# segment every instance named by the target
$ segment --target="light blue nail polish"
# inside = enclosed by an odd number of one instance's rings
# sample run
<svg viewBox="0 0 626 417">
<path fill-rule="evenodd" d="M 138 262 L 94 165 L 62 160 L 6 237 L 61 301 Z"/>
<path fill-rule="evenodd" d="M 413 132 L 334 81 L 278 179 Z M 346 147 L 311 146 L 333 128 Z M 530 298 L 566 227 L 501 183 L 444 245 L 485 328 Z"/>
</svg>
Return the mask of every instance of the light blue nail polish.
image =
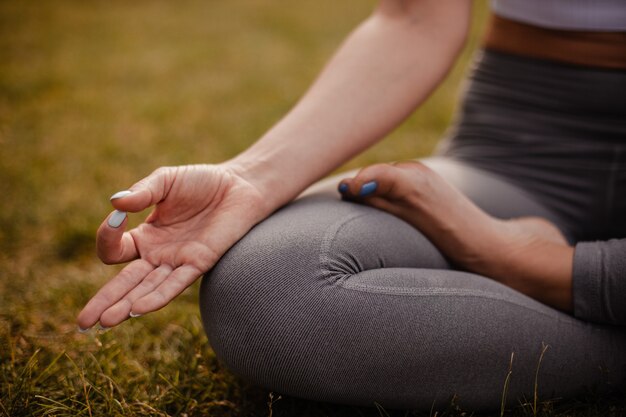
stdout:
<svg viewBox="0 0 626 417">
<path fill-rule="evenodd" d="M 372 181 L 362 185 L 362 186 L 359 193 L 360 196 L 366 196 L 376 191 L 377 187 L 377 183 L 376 181 Z"/>
<path fill-rule="evenodd" d="M 347 184 L 343 183 L 341 183 L 338 188 L 338 190 L 340 193 L 344 193 L 348 191 L 349 188 Z"/>
<path fill-rule="evenodd" d="M 127 217 L 127 213 L 123 211 L 115 210 L 111 215 L 108 220 L 108 225 L 113 228 L 118 228 L 126 218 Z"/>
<path fill-rule="evenodd" d="M 141 317 L 143 315 L 138 313 L 136 314 L 131 311 L 129 314 L 130 317 L 133 318 Z"/>
<path fill-rule="evenodd" d="M 110 200 L 120 199 L 129 195 L 132 194 L 132 191 L 128 190 L 123 190 L 125 191 L 121 191 L 117 192 L 110 197 Z"/>
<path fill-rule="evenodd" d="M 77 330 L 78 332 L 82 334 L 84 334 L 90 331 L 91 329 L 92 328 L 88 328 L 84 329 L 79 326 L 78 325 Z"/>
<path fill-rule="evenodd" d="M 98 324 L 98 331 L 102 332 L 106 332 L 107 331 L 111 328 L 108 327 L 105 327 L 100 324 Z"/>
</svg>

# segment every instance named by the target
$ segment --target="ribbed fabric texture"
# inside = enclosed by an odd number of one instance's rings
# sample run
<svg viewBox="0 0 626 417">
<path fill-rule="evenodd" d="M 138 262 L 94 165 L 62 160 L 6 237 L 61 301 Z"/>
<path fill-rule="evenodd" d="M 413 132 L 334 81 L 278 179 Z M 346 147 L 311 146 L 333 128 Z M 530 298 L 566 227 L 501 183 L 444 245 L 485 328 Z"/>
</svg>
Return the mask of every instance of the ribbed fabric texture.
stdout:
<svg viewBox="0 0 626 417">
<path fill-rule="evenodd" d="M 403 221 L 382 211 L 338 200 L 336 190 L 329 196 L 321 194 L 300 199 L 267 218 L 231 248 L 201 283 L 201 310 L 203 322 L 215 354 L 234 372 L 275 392 L 323 401 L 361 405 L 380 404 L 387 408 L 418 408 L 445 407 L 454 395 L 459 405 L 472 410 L 498 410 L 513 353 L 514 357 L 507 398 L 511 405 L 534 396 L 535 383 L 540 400 L 575 396 L 591 385 L 600 390 L 623 387 L 626 380 L 626 334 L 622 327 L 593 324 L 554 310 L 488 278 L 457 271 L 421 233 Z M 541 216 L 552 220 L 572 240 L 626 236 L 626 201 L 624 72 L 597 71 L 486 52 L 472 77 L 460 115 L 445 147 L 444 157 L 426 162 L 488 213 L 498 217 Z M 623 309 L 617 303 L 625 298 L 622 242 L 584 245 L 577 247 L 574 284 L 576 313 L 585 318 L 621 320 Z M 541 364 L 539 359 L 544 345 L 549 346 Z"/>
<path fill-rule="evenodd" d="M 592 385 L 603 391 L 610 385 L 618 387 L 626 376 L 623 365 L 626 361 L 626 334 L 616 329 L 590 325 L 543 305 L 490 279 L 450 269 L 448 262 L 426 238 L 408 224 L 380 210 L 340 201 L 336 197 L 314 196 L 298 200 L 255 227 L 227 253 L 203 281 L 201 289 L 201 313 L 212 347 L 220 359 L 233 371 L 252 382 L 279 393 L 337 403 L 373 406 L 375 402 L 387 408 L 417 408 L 446 407 L 454 395 L 461 406 L 473 410 L 498 409 L 511 357 L 515 353 L 508 397 L 510 405 L 533 395 L 535 376 L 543 344 L 550 345 L 539 370 L 538 391 L 540 400 L 575 395 Z M 493 214 L 506 215 L 503 202 L 509 202 L 511 214 L 545 215 L 545 211 L 525 194 L 501 179 L 448 160 L 438 160 L 430 165 Z M 487 190 L 475 185 L 488 184 Z"/>
<path fill-rule="evenodd" d="M 626 1 L 622 0 L 492 0 L 492 10 L 497 14 L 503 17 L 539 26 L 557 29 L 611 31 L 626 31 Z"/>
<path fill-rule="evenodd" d="M 615 239 L 604 242 L 583 242 L 576 245 L 575 253 L 573 282 L 574 314 L 579 318 L 593 322 L 626 326 L 626 239 Z"/>
</svg>

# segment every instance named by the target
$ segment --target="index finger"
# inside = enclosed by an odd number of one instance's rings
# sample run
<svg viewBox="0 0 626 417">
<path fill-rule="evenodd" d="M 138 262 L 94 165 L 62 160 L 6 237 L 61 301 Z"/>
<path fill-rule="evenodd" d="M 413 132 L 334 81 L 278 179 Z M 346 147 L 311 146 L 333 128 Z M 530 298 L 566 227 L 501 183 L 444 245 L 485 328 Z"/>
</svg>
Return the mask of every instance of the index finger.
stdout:
<svg viewBox="0 0 626 417">
<path fill-rule="evenodd" d="M 97 232 L 96 244 L 98 257 L 106 264 L 113 264 L 127 262 L 138 257 L 138 252 L 134 240 L 130 234 L 124 231 L 124 227 L 127 222 L 125 213 L 116 210 L 109 215 L 101 225 Z M 123 214 L 124 219 L 119 221 Z"/>
</svg>

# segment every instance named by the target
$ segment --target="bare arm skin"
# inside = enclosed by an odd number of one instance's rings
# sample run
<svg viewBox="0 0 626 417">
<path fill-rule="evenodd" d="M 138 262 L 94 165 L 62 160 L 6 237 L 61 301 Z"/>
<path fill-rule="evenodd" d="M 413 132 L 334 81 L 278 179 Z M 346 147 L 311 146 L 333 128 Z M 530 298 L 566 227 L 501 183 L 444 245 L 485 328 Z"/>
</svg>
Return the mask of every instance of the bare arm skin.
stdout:
<svg viewBox="0 0 626 417">
<path fill-rule="evenodd" d="M 278 207 L 292 199 L 308 186 L 382 138 L 394 128 L 424 101 L 445 76 L 459 53 L 465 41 L 469 25 L 471 2 L 460 0 L 421 0 L 413 1 L 387 0 L 381 2 L 376 11 L 349 36 L 308 91 L 293 109 L 255 144 L 232 161 L 262 189 L 272 191 L 265 194 L 273 207 Z"/>
<path fill-rule="evenodd" d="M 154 211 L 139 227 L 125 232 L 127 220 L 118 223 L 113 221 L 119 214 L 111 214 L 99 228 L 97 242 L 99 256 L 106 263 L 131 262 L 89 301 L 78 317 L 79 328 L 86 329 L 99 322 L 104 327 L 115 326 L 133 315 L 145 314 L 163 307 L 216 263 L 223 254 L 254 225 L 295 197 L 308 186 L 380 139 L 411 113 L 443 79 L 463 46 L 469 24 L 471 3 L 467 0 L 383 0 L 371 16 L 352 32 L 299 103 L 255 144 L 238 156 L 222 164 L 161 168 L 131 187 L 132 194 L 111 201 L 116 210 L 135 213 L 154 205 Z"/>
</svg>

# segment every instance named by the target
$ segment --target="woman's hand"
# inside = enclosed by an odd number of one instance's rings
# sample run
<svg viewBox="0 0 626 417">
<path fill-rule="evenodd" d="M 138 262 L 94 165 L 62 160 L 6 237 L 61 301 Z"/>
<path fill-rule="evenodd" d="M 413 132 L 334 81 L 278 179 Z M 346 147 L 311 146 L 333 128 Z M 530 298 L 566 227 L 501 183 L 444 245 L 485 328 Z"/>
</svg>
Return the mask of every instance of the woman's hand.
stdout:
<svg viewBox="0 0 626 417">
<path fill-rule="evenodd" d="M 99 322 L 102 327 L 113 327 L 131 316 L 138 316 L 162 308 L 214 265 L 227 250 L 257 223 L 270 214 L 272 210 L 266 203 L 260 191 L 228 165 L 197 165 L 160 168 L 125 192 L 116 193 L 111 201 L 116 210 L 102 223 L 97 234 L 97 248 L 99 256 L 107 265 L 133 261 L 101 288 L 80 313 L 78 321 L 80 329 L 87 329 Z M 155 205 L 154 210 L 140 226 L 129 231 L 124 230 L 127 223 L 125 212 L 138 212 Z"/>
<path fill-rule="evenodd" d="M 418 162 L 404 162 L 391 165 L 387 164 L 374 165 L 363 169 L 354 178 L 343 180 L 339 186 L 339 190 L 345 198 L 382 209 L 403 219 L 421 231 L 451 260 L 462 268 L 497 280 L 545 303 L 566 311 L 571 311 L 571 283 L 573 251 L 557 227 L 545 219 L 534 217 L 506 220 L 496 219 L 483 211 L 431 169 Z"/>
</svg>

